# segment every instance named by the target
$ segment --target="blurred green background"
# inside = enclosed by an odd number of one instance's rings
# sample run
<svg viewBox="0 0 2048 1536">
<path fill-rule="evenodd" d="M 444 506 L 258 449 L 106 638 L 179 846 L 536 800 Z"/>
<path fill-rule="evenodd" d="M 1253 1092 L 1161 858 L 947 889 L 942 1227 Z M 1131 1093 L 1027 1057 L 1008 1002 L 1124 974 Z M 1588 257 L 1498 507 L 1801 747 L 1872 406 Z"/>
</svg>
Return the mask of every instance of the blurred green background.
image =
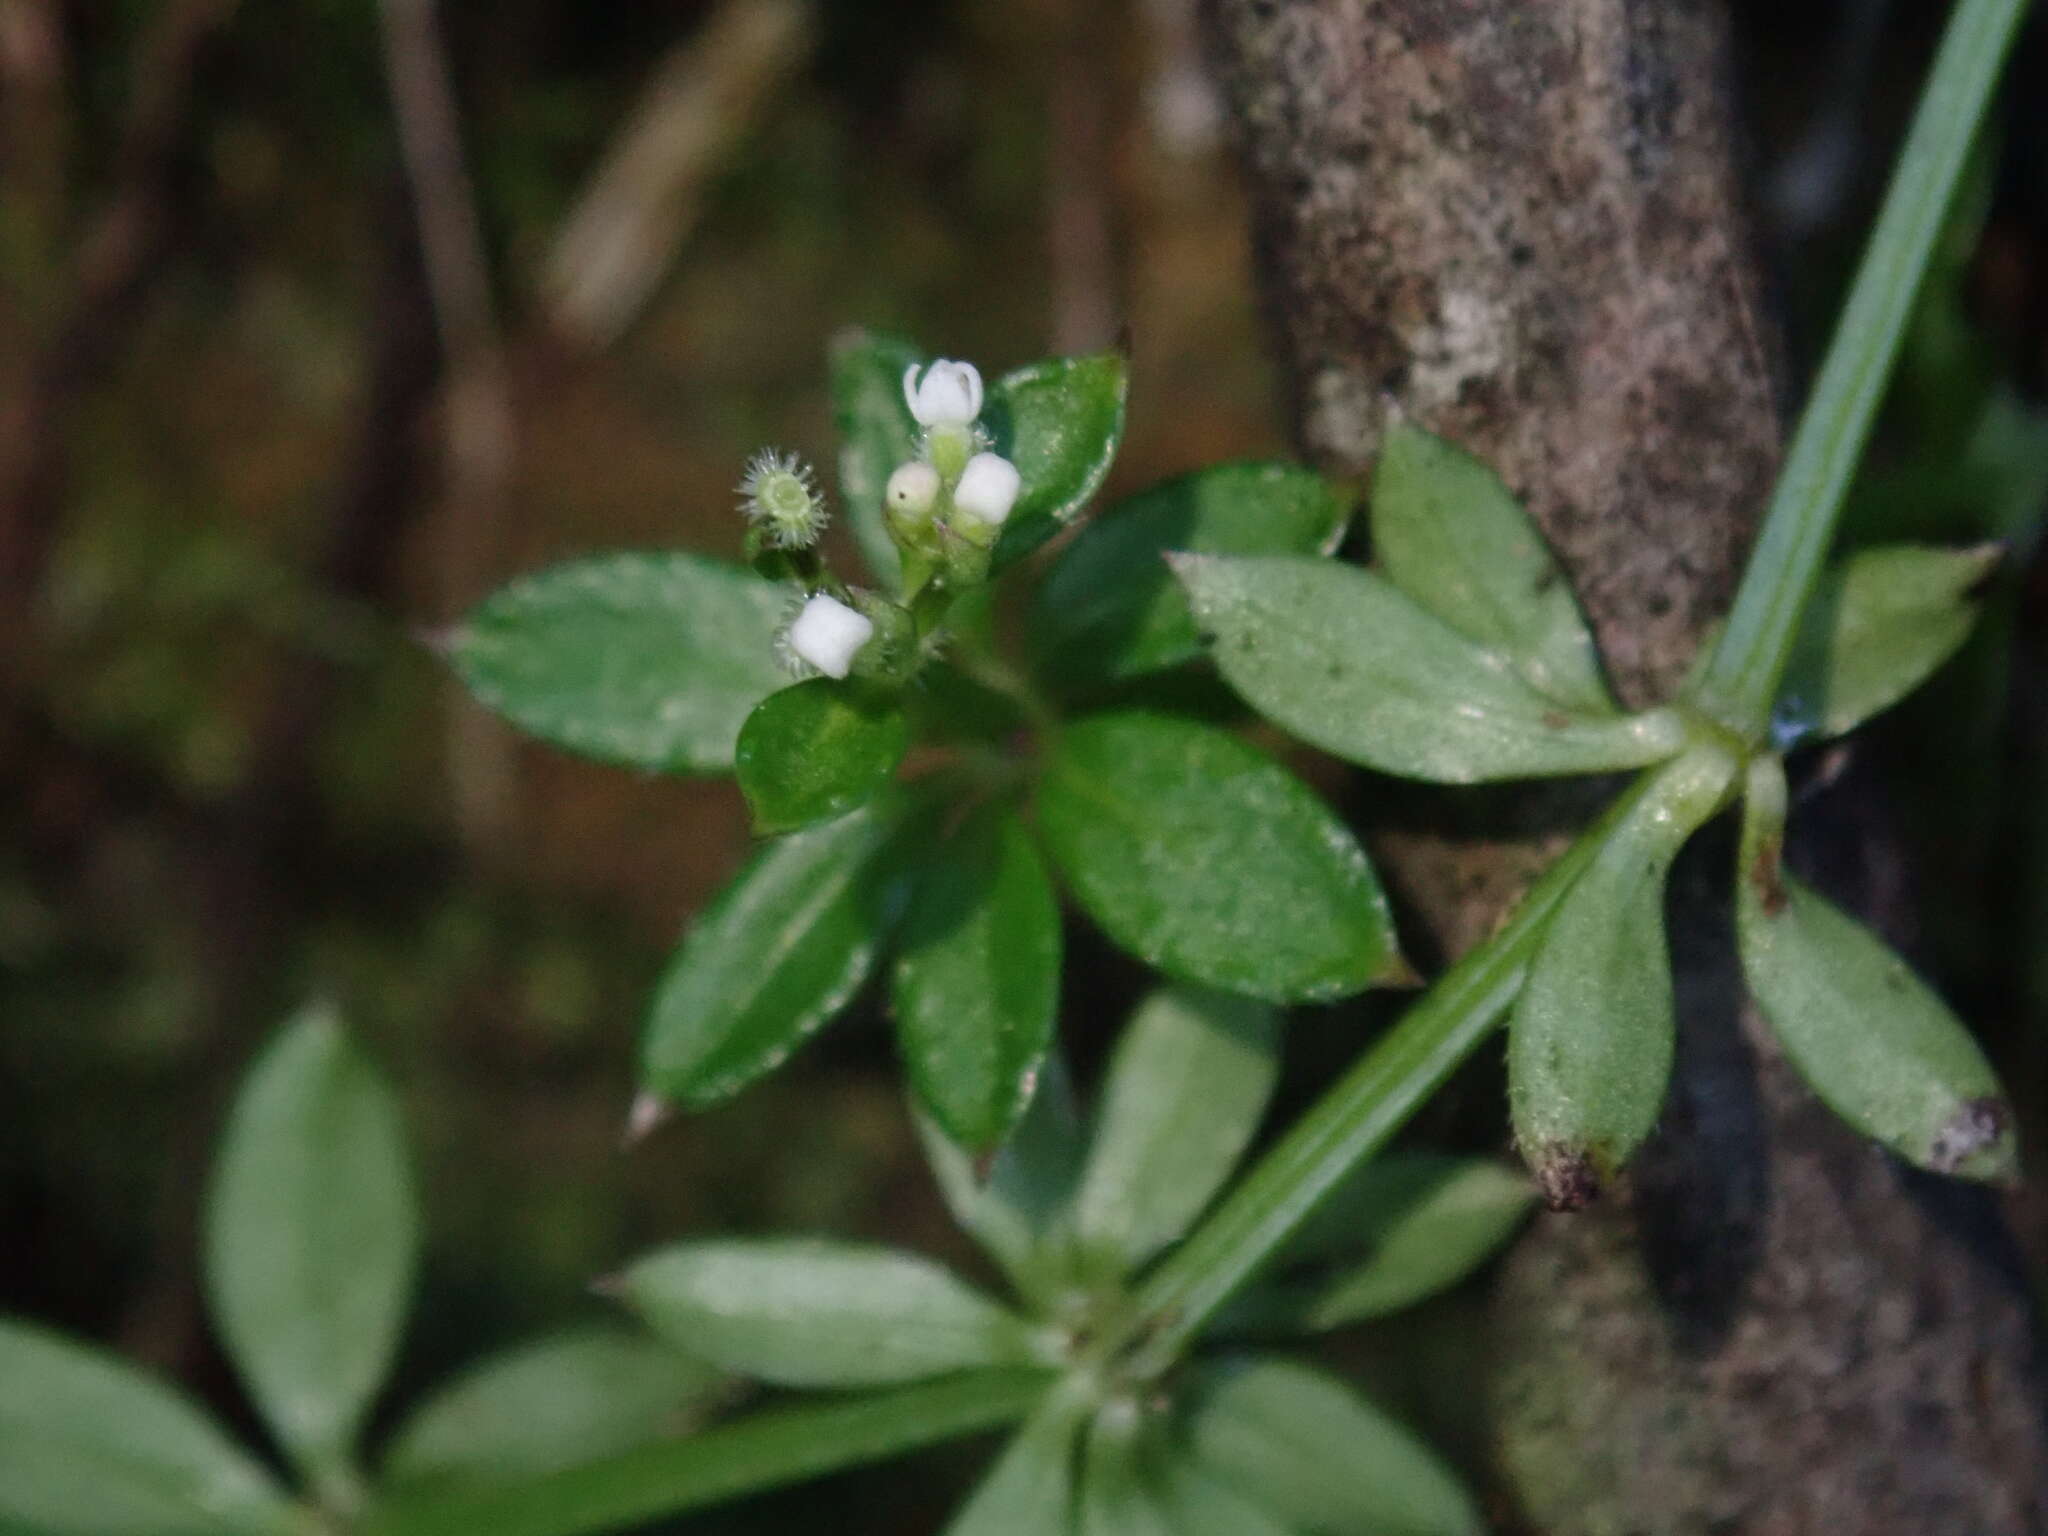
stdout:
<svg viewBox="0 0 2048 1536">
<path fill-rule="evenodd" d="M 830 461 L 824 347 L 849 322 L 898 329 L 990 369 L 1132 335 L 1131 427 L 1110 493 L 1221 458 L 1286 450 L 1223 107 L 1204 75 L 1192 0 L 617 3 L 516 0 L 428 9 L 417 0 L 0 0 L 0 1307 L 96 1336 L 169 1371 L 247 1422 L 199 1309 L 193 1239 L 207 1157 L 230 1086 L 273 1024 L 309 994 L 337 998 L 404 1094 L 429 1201 L 426 1287 L 394 1402 L 495 1344 L 599 1310 L 586 1286 L 623 1256 L 683 1231 L 806 1229 L 877 1235 L 973 1263 L 945 1223 L 905 1125 L 886 1037 L 871 1016 L 837 1028 L 764 1087 L 621 1154 L 639 1012 L 668 945 L 745 849 L 738 796 L 726 782 L 650 781 L 530 747 L 462 701 L 425 642 L 508 576 L 582 551 L 647 545 L 735 551 L 732 481 L 764 442 Z M 1918 955 L 1983 1030 L 2040 1137 L 2048 1048 L 2048 569 L 2036 541 L 2048 487 L 2048 40 L 2037 16 L 1859 495 L 1852 536 L 2012 541 L 1991 619 L 1963 659 L 1867 743 L 1894 790 L 1928 917 Z M 1760 224 L 1800 358 L 1817 348 L 1942 7 L 1850 3 L 1740 10 Z M 972 1461 L 948 1454 L 691 1521 L 691 1530 L 932 1529 Z M 1470 1300 L 1451 1299 L 1388 1339 L 1340 1346 L 1377 1367 L 1376 1386 L 1469 1445 L 1460 1387 L 1481 1349 Z M 1068 1026 L 1084 1064 L 1140 980 L 1077 930 Z M 1297 1098 L 1356 1047 L 1359 1012 L 1333 1009 L 1297 1031 Z M 1498 1102 L 1468 1093 L 1432 1113 L 1434 1133 L 1500 1147 Z M 2048 1208 L 2021 1194 L 2012 1211 L 2036 1257 L 2048 1248 Z"/>
</svg>

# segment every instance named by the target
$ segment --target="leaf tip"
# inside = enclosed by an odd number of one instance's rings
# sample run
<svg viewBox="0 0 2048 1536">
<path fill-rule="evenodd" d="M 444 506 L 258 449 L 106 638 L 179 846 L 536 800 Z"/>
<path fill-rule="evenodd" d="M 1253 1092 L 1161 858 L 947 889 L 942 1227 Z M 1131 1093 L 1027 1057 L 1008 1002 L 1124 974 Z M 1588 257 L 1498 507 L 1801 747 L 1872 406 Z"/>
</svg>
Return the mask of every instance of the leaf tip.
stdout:
<svg viewBox="0 0 2048 1536">
<path fill-rule="evenodd" d="M 2015 1138 L 2010 1134 L 2013 1115 L 2005 1099 L 1995 1096 L 1984 1096 L 1964 1101 L 1935 1133 L 1928 1150 L 1927 1167 L 1940 1174 L 1984 1179 L 1989 1182 L 2007 1182 L 2016 1176 Z"/>
<path fill-rule="evenodd" d="M 1425 979 L 1399 948 L 1392 948 L 1369 983 L 1370 987 L 1390 989 L 1412 989 L 1424 985 Z"/>
<path fill-rule="evenodd" d="M 417 626 L 411 632 L 411 636 L 416 644 L 440 660 L 446 662 L 453 659 L 460 645 L 463 631 L 460 623 L 438 626 Z"/>
<path fill-rule="evenodd" d="M 627 1274 L 622 1271 L 597 1276 L 588 1283 L 588 1290 L 593 1294 L 609 1301 L 624 1303 L 630 1298 L 630 1284 Z"/>
<path fill-rule="evenodd" d="M 622 1132 L 621 1148 L 627 1150 L 637 1147 L 674 1116 L 676 1108 L 665 1099 L 650 1090 L 643 1090 L 633 1100 Z"/>
<path fill-rule="evenodd" d="M 1571 1149 L 1557 1143 L 1546 1144 L 1531 1166 L 1546 1207 L 1553 1211 L 1566 1212 L 1582 1210 L 1599 1198 L 1602 1192 L 1602 1184 L 1591 1158 L 1582 1150 Z"/>
</svg>

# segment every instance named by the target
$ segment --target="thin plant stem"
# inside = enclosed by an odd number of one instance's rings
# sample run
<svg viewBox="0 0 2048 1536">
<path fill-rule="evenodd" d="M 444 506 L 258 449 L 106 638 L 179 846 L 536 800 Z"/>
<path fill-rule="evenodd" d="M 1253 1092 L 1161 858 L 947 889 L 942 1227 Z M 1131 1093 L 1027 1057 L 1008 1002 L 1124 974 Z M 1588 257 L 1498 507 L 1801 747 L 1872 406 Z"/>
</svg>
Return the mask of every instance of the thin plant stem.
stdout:
<svg viewBox="0 0 2048 1536">
<path fill-rule="evenodd" d="M 1790 449 L 1724 631 L 1695 692 L 1700 709 L 1753 745 L 1763 743 L 1797 628 L 1824 563 L 1922 282 L 2028 0 L 1961 0 L 1954 9 L 1866 251 Z"/>
</svg>

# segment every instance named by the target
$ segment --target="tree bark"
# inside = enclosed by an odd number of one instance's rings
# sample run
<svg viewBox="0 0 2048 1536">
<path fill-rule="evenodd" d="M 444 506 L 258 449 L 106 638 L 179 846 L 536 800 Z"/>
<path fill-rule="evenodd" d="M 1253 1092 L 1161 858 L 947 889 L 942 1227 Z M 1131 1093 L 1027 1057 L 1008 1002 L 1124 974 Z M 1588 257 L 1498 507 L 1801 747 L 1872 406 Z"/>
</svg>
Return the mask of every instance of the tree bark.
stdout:
<svg viewBox="0 0 2048 1536">
<path fill-rule="evenodd" d="M 1205 0 L 1209 42 L 1235 108 L 1265 286 L 1302 449 L 1324 467 L 1356 474 L 1371 461 L 1389 402 L 1489 460 L 1527 503 L 1570 570 L 1622 697 L 1637 705 L 1669 696 L 1731 593 L 1778 459 L 1782 413 L 1776 330 L 1764 321 L 1734 145 L 1724 6 L 1709 0 Z M 1665 1123 L 1629 1184 L 1591 1211 L 1541 1220 L 1509 1261 L 1499 1286 L 1493 1391 L 1501 1495 L 1527 1529 L 1558 1533 L 2026 1533 L 2048 1529 L 2048 1449 L 2031 1306 L 1992 1202 L 1983 1192 L 1905 1173 L 1814 1104 L 1743 1002 L 1726 926 L 1727 845 L 1711 837 L 1674 881 L 1672 931 L 1683 1038 Z M 1404 796 L 1403 827 L 1376 838 L 1396 884 L 1450 955 L 1488 931 L 1556 842 L 1527 834 L 1583 807 L 1583 790 Z M 1804 861 L 1817 880 L 1897 935 L 1907 912 L 1899 859 L 1853 776 L 1809 795 Z"/>
</svg>

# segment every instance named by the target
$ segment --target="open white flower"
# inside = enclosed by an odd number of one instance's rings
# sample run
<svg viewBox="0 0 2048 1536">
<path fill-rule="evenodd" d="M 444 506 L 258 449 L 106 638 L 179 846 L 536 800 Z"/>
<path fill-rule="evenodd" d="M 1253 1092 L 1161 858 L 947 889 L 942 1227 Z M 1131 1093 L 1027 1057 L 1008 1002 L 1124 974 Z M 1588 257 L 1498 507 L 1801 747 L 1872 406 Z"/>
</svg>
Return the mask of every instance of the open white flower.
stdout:
<svg viewBox="0 0 2048 1536">
<path fill-rule="evenodd" d="M 873 635 L 875 627 L 870 619 L 832 596 L 821 593 L 808 598 L 787 631 L 787 644 L 796 657 L 822 674 L 837 679 L 846 678 L 856 655 Z"/>
<path fill-rule="evenodd" d="M 1021 488 L 1021 474 L 1009 460 L 990 452 L 981 452 L 969 459 L 954 492 L 955 505 L 960 514 L 988 526 L 1000 525 L 1009 515 L 1019 496 Z"/>
<path fill-rule="evenodd" d="M 984 397 L 981 375 L 971 363 L 939 359 L 925 367 L 921 381 L 915 363 L 905 371 L 903 386 L 906 403 L 913 417 L 926 428 L 968 427 L 979 417 Z"/>
</svg>

